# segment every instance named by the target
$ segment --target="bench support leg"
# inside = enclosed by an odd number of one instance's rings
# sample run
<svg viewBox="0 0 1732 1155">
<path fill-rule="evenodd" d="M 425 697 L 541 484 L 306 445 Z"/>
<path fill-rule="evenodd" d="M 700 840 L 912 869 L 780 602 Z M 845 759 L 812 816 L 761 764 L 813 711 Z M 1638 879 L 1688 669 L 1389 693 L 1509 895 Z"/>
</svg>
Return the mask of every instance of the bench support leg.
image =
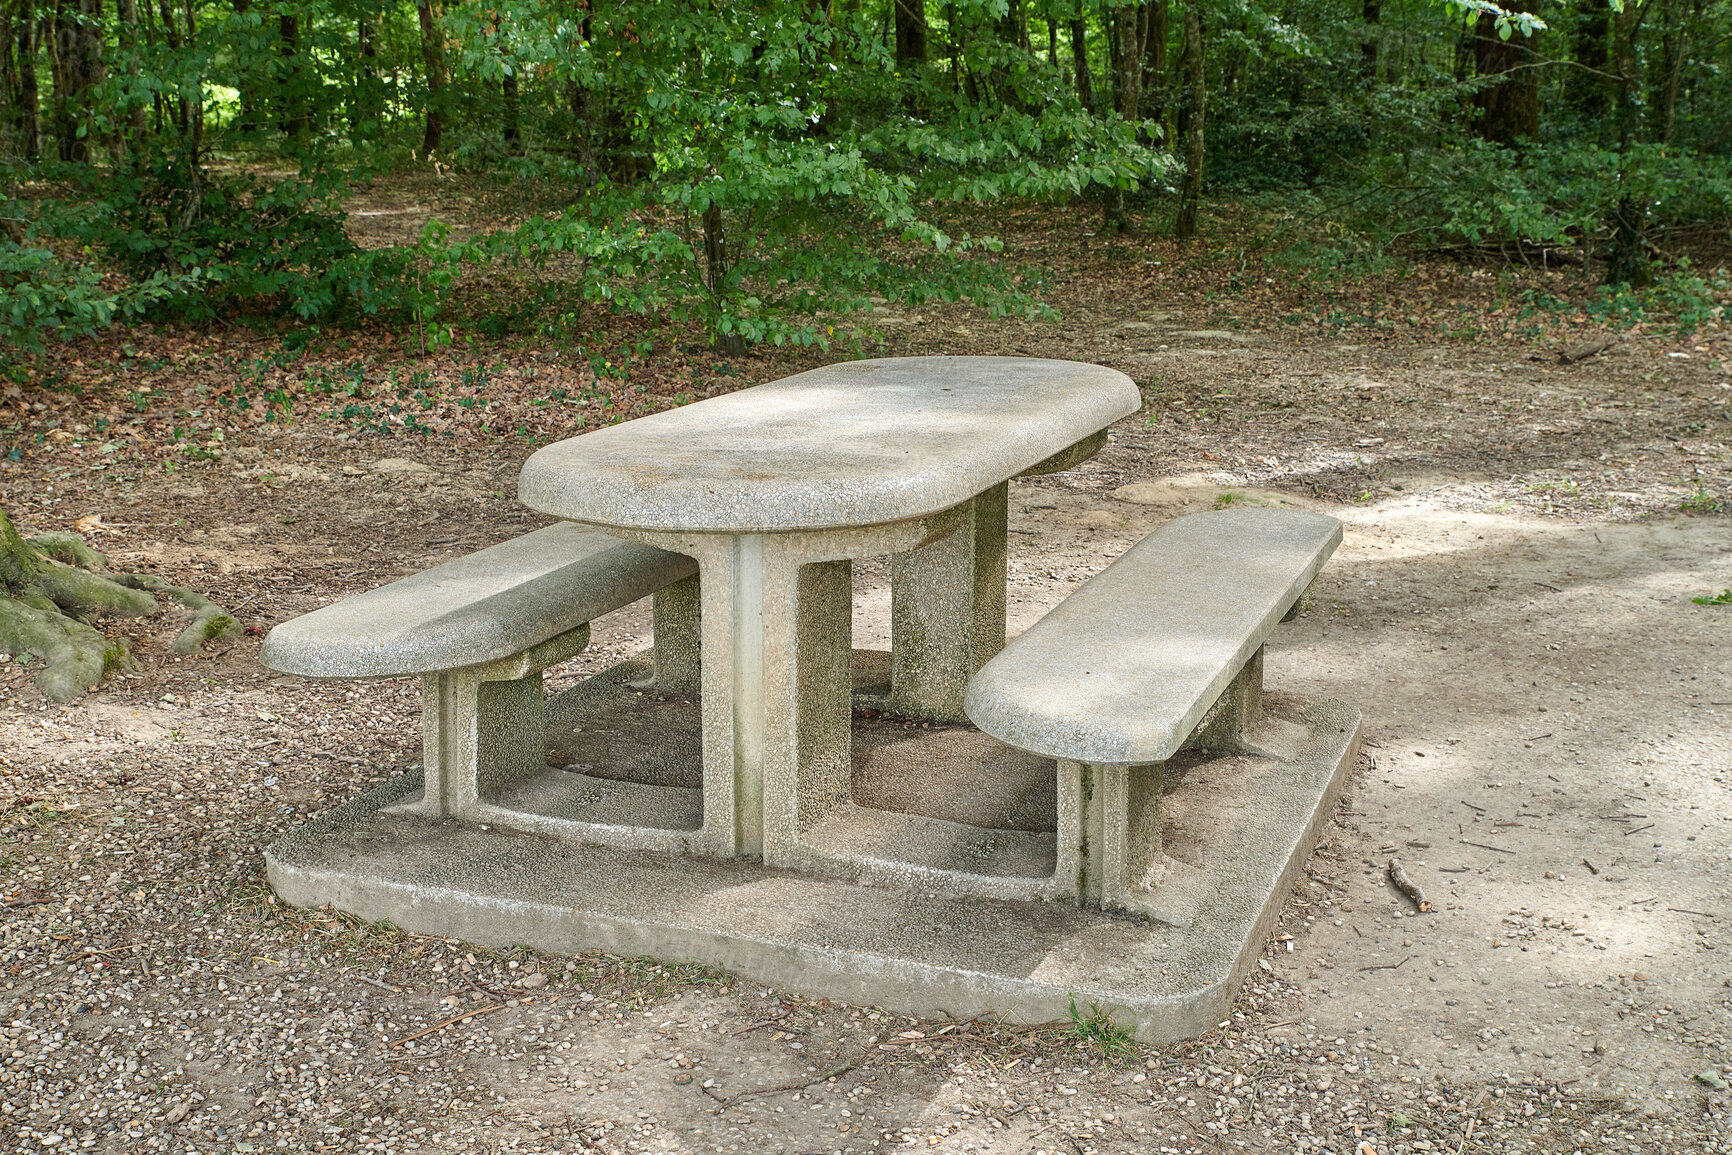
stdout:
<svg viewBox="0 0 1732 1155">
<path fill-rule="evenodd" d="M 471 668 L 423 675 L 423 797 L 412 809 L 434 819 L 468 814 L 488 791 L 544 764 L 542 675 L 539 670 L 512 680 L 483 680 L 478 670 Z"/>
<path fill-rule="evenodd" d="M 698 576 L 694 575 L 664 588 L 653 595 L 654 669 L 653 685 L 688 697 L 698 695 L 701 681 L 701 599 Z"/>
<path fill-rule="evenodd" d="M 488 792 L 546 764 L 543 670 L 582 651 L 588 643 L 589 629 L 586 623 L 513 657 L 480 665 L 422 675 L 423 740 L 423 793 L 419 801 L 402 805 L 399 810 L 432 818 L 461 817 L 471 814 Z"/>
<path fill-rule="evenodd" d="M 1264 648 L 1259 647 L 1206 714 L 1185 744 L 1185 748 L 1245 752 L 1253 752 L 1250 735 L 1261 719 L 1262 707 Z"/>
<path fill-rule="evenodd" d="M 969 678 L 1004 648 L 1006 619 L 1008 484 L 1000 484 L 972 499 L 961 526 L 952 534 L 925 547 L 892 557 L 892 711 L 904 715 L 950 721 L 965 721 L 961 703 Z"/>
<path fill-rule="evenodd" d="M 1059 762 L 1059 866 L 1075 879 L 1075 899 L 1080 905 L 1118 911 L 1141 909 L 1151 887 L 1158 883 L 1164 870 L 1160 802 L 1164 779 L 1163 765 L 1121 766 Z"/>
</svg>

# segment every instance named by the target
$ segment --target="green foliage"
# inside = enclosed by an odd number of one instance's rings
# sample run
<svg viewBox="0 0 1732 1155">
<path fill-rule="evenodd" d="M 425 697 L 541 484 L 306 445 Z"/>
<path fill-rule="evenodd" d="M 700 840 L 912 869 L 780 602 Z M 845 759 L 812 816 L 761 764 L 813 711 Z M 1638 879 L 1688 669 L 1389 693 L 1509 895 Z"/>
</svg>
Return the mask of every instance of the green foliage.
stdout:
<svg viewBox="0 0 1732 1155">
<path fill-rule="evenodd" d="M 339 183 L 333 178 L 264 180 L 250 173 L 220 174 L 190 166 L 185 156 L 159 149 L 121 171 L 77 173 L 76 195 L 51 203 L 32 224 L 34 231 L 103 255 L 136 286 L 153 285 L 160 289 L 133 312 L 198 320 L 235 315 L 288 315 L 312 323 L 411 308 L 409 261 L 399 250 L 360 251 L 344 232 Z"/>
<path fill-rule="evenodd" d="M 1680 509 L 1685 513 L 1701 515 L 1709 515 L 1724 512 L 1725 503 L 1702 486 L 1698 486 L 1694 493 L 1680 502 Z"/>
<path fill-rule="evenodd" d="M 1732 605 L 1732 589 L 1727 589 L 1716 595 L 1706 596 L 1700 596 L 1692 598 L 1693 603 L 1706 606 L 1711 605 L 1727 606 Z"/>
<path fill-rule="evenodd" d="M 1080 1013 L 1073 993 L 1069 998 L 1069 1015 L 1072 1025 L 1072 1033 L 1078 1040 L 1094 1044 L 1109 1054 L 1121 1053 L 1134 1047 L 1134 1033 L 1127 1028 L 1117 1026 L 1109 1013 L 1096 1004 L 1091 1003 L 1087 1016 Z"/>
<path fill-rule="evenodd" d="M 0 371 L 7 370 L 19 356 L 41 352 L 47 343 L 74 340 L 105 328 L 113 319 L 139 316 L 158 302 L 196 285 L 196 279 L 159 273 L 135 281 L 124 287 L 109 287 L 93 264 L 65 260 L 36 242 L 0 239 Z"/>
</svg>

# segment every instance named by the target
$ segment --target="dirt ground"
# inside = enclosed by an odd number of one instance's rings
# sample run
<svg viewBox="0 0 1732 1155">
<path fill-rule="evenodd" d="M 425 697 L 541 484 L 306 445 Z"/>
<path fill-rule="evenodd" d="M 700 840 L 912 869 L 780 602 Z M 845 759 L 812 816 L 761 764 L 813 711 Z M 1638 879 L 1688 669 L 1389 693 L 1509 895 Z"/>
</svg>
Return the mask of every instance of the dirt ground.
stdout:
<svg viewBox="0 0 1732 1155">
<path fill-rule="evenodd" d="M 0 1143 L 6 1150 L 809 1152 L 1390 1152 L 1732 1151 L 1732 913 L 1732 606 L 1694 603 L 1732 585 L 1731 335 L 1634 329 L 1603 354 L 1566 366 L 1557 351 L 1594 336 L 1586 319 L 1451 338 L 1408 329 L 1283 323 L 1291 302 L 1212 297 L 1164 241 L 1102 246 L 1076 233 L 1041 258 L 1073 272 L 1052 292 L 1062 323 L 992 321 L 960 307 L 881 311 L 882 350 L 1084 357 L 1130 372 L 1150 401 L 1089 464 L 1012 486 L 1011 628 L 1019 631 L 1166 517 L 1235 502 L 1289 504 L 1341 516 L 1348 534 L 1307 611 L 1270 646 L 1270 686 L 1350 702 L 1364 713 L 1369 745 L 1347 799 L 1230 1019 L 1199 1041 L 1160 1049 L 1127 1044 L 1101 1015 L 1042 1027 L 921 1021 L 795 995 L 674 962 L 482 950 L 279 904 L 262 884 L 261 848 L 309 815 L 398 773 L 420 756 L 415 683 L 319 684 L 269 675 L 255 661 L 261 634 L 288 616 L 542 524 L 514 502 L 515 470 L 536 445 L 606 419 L 781 375 L 825 357 L 773 353 L 726 363 L 668 342 L 618 376 L 569 350 L 527 341 L 410 360 L 390 340 L 360 337 L 285 360 L 258 334 L 132 330 L 69 356 L 54 382 L 6 396 L 0 427 L 27 451 L 0 466 L 0 499 L 28 532 L 79 525 L 120 565 L 209 590 L 249 628 L 235 644 L 185 660 L 167 654 L 174 619 L 112 624 L 133 637 L 140 666 L 70 708 L 44 702 L 18 662 L 0 675 Z M 649 643 L 640 607 L 598 622 L 593 649 L 549 677 L 552 689 Z M 1388 291 L 1498 308 L 1473 270 L 1420 273 Z M 856 645 L 883 645 L 889 605 L 881 566 L 859 575 Z M 360 365 L 375 413 L 347 417 L 315 387 Z M 1396 856 L 1437 907 L 1422 916 L 1384 878 Z M 422 393 L 425 433 L 377 415 Z M 282 393 L 287 424 L 224 400 Z"/>
</svg>

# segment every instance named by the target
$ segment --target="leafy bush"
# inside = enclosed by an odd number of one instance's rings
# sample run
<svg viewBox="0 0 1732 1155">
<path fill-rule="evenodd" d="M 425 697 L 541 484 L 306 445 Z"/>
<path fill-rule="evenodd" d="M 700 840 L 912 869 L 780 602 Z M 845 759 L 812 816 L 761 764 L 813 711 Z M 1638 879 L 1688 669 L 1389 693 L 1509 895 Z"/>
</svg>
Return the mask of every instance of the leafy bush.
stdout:
<svg viewBox="0 0 1732 1155">
<path fill-rule="evenodd" d="M 41 352 L 49 342 L 70 340 L 89 335 L 107 326 L 117 317 L 137 316 L 158 302 L 194 288 L 194 278 L 157 273 L 118 290 L 106 287 L 98 270 L 90 264 L 66 261 L 49 249 L 33 243 L 0 239 L 0 369 L 20 355 Z"/>
<path fill-rule="evenodd" d="M 267 182 L 249 174 L 231 175 L 191 168 L 173 152 L 159 149 L 136 165 L 107 172 L 79 171 L 80 195 L 49 203 L 34 229 L 78 244 L 103 255 L 138 284 L 157 278 L 179 290 L 157 294 L 152 312 L 191 320 L 231 314 L 290 315 L 312 322 L 406 308 L 408 261 L 397 251 L 364 252 L 344 232 L 339 186 L 335 181 L 288 178 Z"/>
</svg>

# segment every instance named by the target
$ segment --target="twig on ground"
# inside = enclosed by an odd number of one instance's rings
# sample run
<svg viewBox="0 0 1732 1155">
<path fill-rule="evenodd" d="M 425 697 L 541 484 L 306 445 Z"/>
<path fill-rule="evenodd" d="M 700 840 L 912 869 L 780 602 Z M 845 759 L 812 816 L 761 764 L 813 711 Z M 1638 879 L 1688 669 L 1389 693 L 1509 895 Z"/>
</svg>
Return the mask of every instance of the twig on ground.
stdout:
<svg viewBox="0 0 1732 1155">
<path fill-rule="evenodd" d="M 724 1106 L 732 1106 L 748 1099 L 765 1095 L 802 1090 L 840 1076 L 856 1068 L 860 1063 L 851 1062 L 806 1081 L 744 1092 L 722 1102 Z"/>
<path fill-rule="evenodd" d="M 1389 879 L 1401 892 L 1411 900 L 1420 913 L 1429 913 L 1432 909 L 1432 905 L 1418 885 L 1413 882 L 1397 859 L 1389 858 L 1386 869 Z"/>
<path fill-rule="evenodd" d="M 470 1018 L 503 1009 L 504 1003 L 475 1009 L 401 1038 L 389 1042 L 387 1047 L 394 1048 Z"/>
<path fill-rule="evenodd" d="M 1630 835 L 1654 828 L 1655 824 L 1651 822 L 1646 825 L 1623 832 L 1626 837 Z"/>
<path fill-rule="evenodd" d="M 1358 967 L 1358 971 L 1363 972 L 1379 970 L 1396 970 L 1405 965 L 1405 963 L 1411 960 L 1413 956 L 1407 956 L 1398 963 L 1390 964 L 1376 964 Z"/>
<path fill-rule="evenodd" d="M 1459 800 L 1460 804 L 1469 808 L 1480 814 L 1486 813 L 1486 809 L 1463 800 Z"/>
<path fill-rule="evenodd" d="M 124 944 L 116 947 L 83 951 L 69 958 L 67 962 L 74 962 L 91 957 L 97 957 L 132 949 L 141 944 Z"/>
<path fill-rule="evenodd" d="M 1509 855 L 1514 855 L 1518 853 L 1516 851 L 1462 839 L 1462 844 Z"/>
</svg>

